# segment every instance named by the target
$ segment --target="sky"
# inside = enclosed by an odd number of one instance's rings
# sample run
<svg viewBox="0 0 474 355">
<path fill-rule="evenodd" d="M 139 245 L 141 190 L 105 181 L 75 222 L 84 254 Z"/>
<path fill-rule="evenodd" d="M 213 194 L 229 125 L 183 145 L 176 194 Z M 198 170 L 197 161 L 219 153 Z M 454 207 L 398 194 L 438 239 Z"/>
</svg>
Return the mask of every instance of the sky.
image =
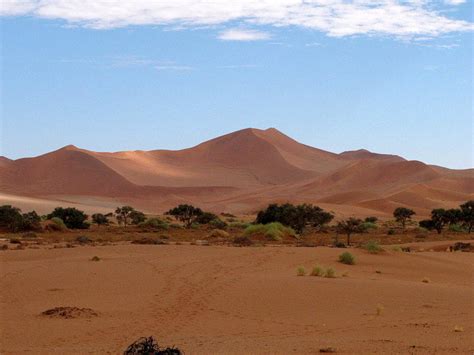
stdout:
<svg viewBox="0 0 474 355">
<path fill-rule="evenodd" d="M 213 0 L 138 0 L 126 2 L 114 0 L 2 0 L 0 7 L 1 37 L 0 154 L 14 159 L 39 155 L 69 144 L 96 151 L 183 149 L 226 133 L 249 127 L 262 128 L 274 127 L 302 143 L 337 153 L 362 148 L 381 153 L 397 154 L 409 159 L 459 169 L 473 167 L 473 3 L 461 0 L 371 0 L 312 0 Z"/>
</svg>

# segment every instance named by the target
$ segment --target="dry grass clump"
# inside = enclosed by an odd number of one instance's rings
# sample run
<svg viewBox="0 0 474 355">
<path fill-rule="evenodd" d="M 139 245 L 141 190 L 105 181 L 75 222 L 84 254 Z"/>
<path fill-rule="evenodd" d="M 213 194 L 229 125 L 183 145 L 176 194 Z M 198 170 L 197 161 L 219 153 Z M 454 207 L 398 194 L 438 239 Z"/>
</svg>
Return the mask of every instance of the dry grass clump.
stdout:
<svg viewBox="0 0 474 355">
<path fill-rule="evenodd" d="M 302 266 L 301 266 L 297 268 L 297 276 L 305 276 L 306 274 L 306 269 Z"/>
<path fill-rule="evenodd" d="M 397 252 L 402 252 L 402 248 L 399 246 L 393 246 L 391 249 L 392 251 Z"/>
<path fill-rule="evenodd" d="M 101 261 L 101 258 L 97 256 L 95 256 L 91 258 L 90 261 L 92 261 L 96 262 Z"/>
<path fill-rule="evenodd" d="M 422 279 L 422 282 L 425 283 L 429 283 L 432 281 L 428 278 L 426 277 Z"/>
<path fill-rule="evenodd" d="M 454 332 L 464 332 L 464 328 L 462 326 L 456 325 L 454 328 Z"/>
<path fill-rule="evenodd" d="M 336 277 L 335 272 L 336 271 L 332 268 L 328 268 L 325 273 L 324 277 L 329 278 L 334 278 Z"/>
<path fill-rule="evenodd" d="M 377 254 L 383 251 L 383 248 L 375 241 L 371 240 L 364 245 L 364 249 L 368 251 L 369 253 L 373 254 Z"/>
<path fill-rule="evenodd" d="M 207 237 L 209 239 L 228 239 L 230 236 L 231 235 L 227 232 L 221 229 L 213 229 Z"/>
<path fill-rule="evenodd" d="M 262 224 L 257 224 L 248 226 L 244 231 L 244 235 L 249 237 L 254 236 L 263 236 L 266 240 L 275 241 L 281 241 L 285 237 L 295 237 L 296 235 L 295 231 L 291 228 L 284 226 L 278 222 L 272 222 L 274 223 Z"/>
<path fill-rule="evenodd" d="M 312 269 L 311 276 L 316 276 L 321 277 L 323 276 L 325 272 L 323 268 L 317 265 Z"/>
<path fill-rule="evenodd" d="M 385 309 L 383 305 L 379 304 L 377 304 L 376 309 L 376 315 L 379 316 L 383 313 Z"/>
<path fill-rule="evenodd" d="M 342 264 L 353 265 L 355 264 L 355 258 L 352 254 L 348 252 L 343 252 L 339 257 L 339 262 L 344 263 Z"/>
</svg>

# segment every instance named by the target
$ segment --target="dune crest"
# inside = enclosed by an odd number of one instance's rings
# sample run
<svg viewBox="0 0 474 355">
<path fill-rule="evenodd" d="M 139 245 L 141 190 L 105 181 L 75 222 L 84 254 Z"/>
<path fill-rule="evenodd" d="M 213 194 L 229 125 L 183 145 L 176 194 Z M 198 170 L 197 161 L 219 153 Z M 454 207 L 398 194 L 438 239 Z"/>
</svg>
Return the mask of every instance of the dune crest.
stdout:
<svg viewBox="0 0 474 355">
<path fill-rule="evenodd" d="M 450 207 L 472 198 L 474 193 L 474 170 L 455 170 L 429 165 L 416 161 L 409 161 L 395 155 L 373 153 L 363 149 L 336 154 L 302 144 L 273 128 L 264 130 L 248 128 L 209 140 L 191 148 L 180 150 L 127 151 L 112 153 L 90 151 L 71 145 L 37 157 L 12 160 L 0 156 L 0 193 L 63 201 L 67 204 L 81 203 L 86 199 L 114 198 L 121 201 L 127 201 L 150 212 L 161 212 L 175 204 L 185 202 L 194 203 L 215 211 L 252 212 L 270 202 L 306 202 L 326 204 L 335 212 L 353 210 L 354 214 L 371 212 L 385 214 L 390 213 L 393 206 L 400 205 L 414 208 L 419 215 L 426 215 L 434 207 Z"/>
</svg>

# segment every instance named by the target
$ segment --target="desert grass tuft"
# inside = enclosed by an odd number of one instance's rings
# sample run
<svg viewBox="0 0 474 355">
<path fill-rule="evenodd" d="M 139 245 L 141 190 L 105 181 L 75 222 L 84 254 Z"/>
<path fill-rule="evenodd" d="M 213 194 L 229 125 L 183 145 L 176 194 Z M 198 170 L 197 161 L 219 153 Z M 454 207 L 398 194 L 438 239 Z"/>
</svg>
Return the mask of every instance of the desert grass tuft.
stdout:
<svg viewBox="0 0 474 355">
<path fill-rule="evenodd" d="M 329 278 L 334 278 L 336 277 L 335 272 L 336 271 L 332 268 L 328 268 L 325 273 L 324 277 Z"/>
<path fill-rule="evenodd" d="M 383 313 L 385 309 L 383 305 L 379 304 L 377 304 L 376 308 L 376 312 L 377 316 L 383 315 L 381 314 Z"/>
<path fill-rule="evenodd" d="M 324 274 L 324 269 L 321 267 L 317 265 L 318 266 L 315 266 L 312 270 L 311 274 L 309 275 L 314 276 L 322 277 Z"/>
<path fill-rule="evenodd" d="M 93 261 L 97 261 L 95 262 L 100 261 L 101 261 L 101 258 L 97 256 L 92 257 L 90 260 Z"/>
<path fill-rule="evenodd" d="M 429 283 L 432 281 L 428 278 L 426 277 L 422 279 L 422 282 L 425 283 Z"/>
<path fill-rule="evenodd" d="M 377 254 L 383 251 L 383 248 L 375 241 L 371 240 L 364 245 L 364 249 L 368 251 L 369 253 L 373 254 Z"/>
<path fill-rule="evenodd" d="M 297 268 L 297 276 L 305 276 L 306 274 L 306 269 L 302 266 L 301 266 Z"/>
<path fill-rule="evenodd" d="M 339 262 L 344 263 L 342 264 L 353 265 L 355 264 L 355 260 L 354 256 L 351 253 L 347 252 L 343 252 L 339 257 Z"/>
<path fill-rule="evenodd" d="M 464 328 L 462 326 L 456 325 L 454 328 L 454 332 L 464 332 Z"/>
</svg>

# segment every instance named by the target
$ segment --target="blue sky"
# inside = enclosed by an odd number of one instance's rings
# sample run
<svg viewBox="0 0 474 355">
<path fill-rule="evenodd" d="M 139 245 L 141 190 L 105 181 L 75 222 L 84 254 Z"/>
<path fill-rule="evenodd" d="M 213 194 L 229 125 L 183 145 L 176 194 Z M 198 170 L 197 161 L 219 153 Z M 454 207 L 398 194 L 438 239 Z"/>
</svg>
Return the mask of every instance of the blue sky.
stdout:
<svg viewBox="0 0 474 355">
<path fill-rule="evenodd" d="M 12 158 L 38 155 L 68 144 L 99 151 L 166 149 L 185 148 L 222 134 L 247 127 L 275 127 L 301 142 L 334 152 L 364 148 L 378 152 L 395 154 L 429 163 L 455 168 L 473 167 L 473 92 L 472 3 L 468 1 L 380 1 L 378 6 L 357 0 L 348 9 L 334 0 L 320 1 L 317 7 L 294 5 L 295 0 L 269 2 L 242 0 L 239 8 L 202 5 L 199 1 L 175 0 L 181 6 L 170 10 L 168 1 L 156 1 L 156 7 L 139 0 L 136 7 L 118 4 L 113 12 L 102 0 L 72 1 L 52 0 L 45 6 L 41 0 L 6 0 L 1 11 L 1 137 L 0 154 Z"/>
</svg>

